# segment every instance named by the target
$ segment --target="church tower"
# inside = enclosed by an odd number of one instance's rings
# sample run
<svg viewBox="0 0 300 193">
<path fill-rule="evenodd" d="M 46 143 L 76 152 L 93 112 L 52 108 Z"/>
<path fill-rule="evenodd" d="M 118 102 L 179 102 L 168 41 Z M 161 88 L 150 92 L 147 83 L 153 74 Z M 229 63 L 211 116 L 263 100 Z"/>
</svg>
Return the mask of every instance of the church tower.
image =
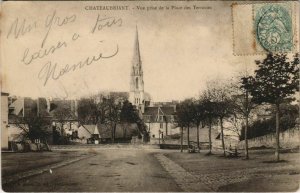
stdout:
<svg viewBox="0 0 300 193">
<path fill-rule="evenodd" d="M 130 88 L 129 101 L 138 108 L 141 113 L 143 113 L 144 109 L 144 87 L 143 74 L 142 63 L 140 54 L 139 43 L 137 26 L 136 28 L 136 33 L 134 49 L 134 53 L 132 61 L 131 73 L 130 82 Z"/>
</svg>

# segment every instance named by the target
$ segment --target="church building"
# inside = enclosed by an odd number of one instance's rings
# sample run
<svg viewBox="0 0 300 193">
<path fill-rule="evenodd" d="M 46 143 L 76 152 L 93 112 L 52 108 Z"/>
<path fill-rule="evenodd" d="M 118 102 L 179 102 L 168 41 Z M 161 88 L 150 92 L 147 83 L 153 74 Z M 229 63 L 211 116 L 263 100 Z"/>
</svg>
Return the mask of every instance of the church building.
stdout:
<svg viewBox="0 0 300 193">
<path fill-rule="evenodd" d="M 142 64 L 140 53 L 139 42 L 138 35 L 138 31 L 136 27 L 136 32 L 134 49 L 134 53 L 132 61 L 132 65 L 130 77 L 130 86 L 129 101 L 140 111 L 138 112 L 144 113 L 145 106 L 146 104 L 146 99 L 149 103 L 150 101 L 150 97 L 145 98 L 144 87 L 143 73 Z"/>
<path fill-rule="evenodd" d="M 165 136 L 171 135 L 179 132 L 175 124 L 175 120 L 174 118 L 176 110 L 176 105 L 172 104 L 173 105 L 163 105 L 162 103 L 156 104 L 151 102 L 150 95 L 144 91 L 143 71 L 139 43 L 138 29 L 136 27 L 136 31 L 134 47 L 134 53 L 133 57 L 130 78 L 130 85 L 129 100 L 138 110 L 141 116 L 146 124 L 150 137 L 150 141 L 161 138 L 161 139 Z"/>
</svg>

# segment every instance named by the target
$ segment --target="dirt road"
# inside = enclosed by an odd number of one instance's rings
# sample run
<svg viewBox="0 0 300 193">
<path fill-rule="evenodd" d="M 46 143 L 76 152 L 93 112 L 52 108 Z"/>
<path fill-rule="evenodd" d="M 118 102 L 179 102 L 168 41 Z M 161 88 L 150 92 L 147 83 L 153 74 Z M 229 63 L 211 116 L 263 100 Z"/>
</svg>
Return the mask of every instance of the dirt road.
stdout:
<svg viewBox="0 0 300 193">
<path fill-rule="evenodd" d="M 151 152 L 137 149 L 112 149 L 108 150 L 97 150 L 96 156 L 91 157 L 63 167 L 55 169 L 52 169 L 52 174 L 50 171 L 46 173 L 22 180 L 18 182 L 3 186 L 4 191 L 24 191 L 28 192 L 35 191 L 50 191 L 61 192 L 66 191 L 70 192 L 75 191 L 94 191 L 109 192 L 130 191 L 134 191 L 138 192 L 143 191 L 149 191 L 153 192 L 158 191 L 182 191 L 172 178 L 162 167 L 158 161 Z"/>
</svg>

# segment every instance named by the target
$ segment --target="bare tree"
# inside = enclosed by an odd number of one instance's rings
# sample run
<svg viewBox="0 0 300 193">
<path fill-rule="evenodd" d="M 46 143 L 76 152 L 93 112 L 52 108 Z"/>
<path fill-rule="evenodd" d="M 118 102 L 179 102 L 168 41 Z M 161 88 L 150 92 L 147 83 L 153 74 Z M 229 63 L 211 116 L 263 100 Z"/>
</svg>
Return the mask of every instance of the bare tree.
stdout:
<svg viewBox="0 0 300 193">
<path fill-rule="evenodd" d="M 104 106 L 106 106 L 105 118 L 104 124 L 109 127 L 111 131 L 111 135 L 112 143 L 116 142 L 115 141 L 116 135 L 116 129 L 117 125 L 120 121 L 121 105 L 121 103 L 117 101 L 115 97 L 111 97 L 106 99 L 103 101 Z"/>
<path fill-rule="evenodd" d="M 91 97 L 89 98 L 81 98 L 78 102 L 78 120 L 80 124 L 97 124 L 98 120 L 97 105 L 96 100 Z"/>
<path fill-rule="evenodd" d="M 198 101 L 194 101 L 194 103 L 192 107 L 193 108 L 192 113 L 193 117 L 193 121 L 197 128 L 197 145 L 199 150 L 200 150 L 200 146 L 199 133 L 200 125 L 203 123 L 204 119 L 204 111 L 203 104 L 201 100 L 196 100 Z"/>
<path fill-rule="evenodd" d="M 61 134 L 62 136 L 64 132 L 63 128 L 65 124 L 69 122 L 73 119 L 75 119 L 75 115 L 74 114 L 71 110 L 71 106 L 70 101 L 68 101 L 62 100 L 64 101 L 60 101 L 60 103 L 54 105 L 53 114 L 53 119 L 54 121 L 59 123 L 61 127 Z"/>
<path fill-rule="evenodd" d="M 183 140 L 183 129 L 184 127 L 187 128 L 187 136 L 188 148 L 190 145 L 190 136 L 189 134 L 190 128 L 193 123 L 194 114 L 193 113 L 193 100 L 191 99 L 187 99 L 185 100 L 179 104 L 178 105 L 176 109 L 177 124 L 181 129 L 181 140 Z M 181 141 L 181 153 L 183 149 L 183 145 L 182 142 L 184 141 Z"/>
<path fill-rule="evenodd" d="M 230 96 L 230 92 L 228 82 L 230 81 L 226 80 L 216 80 L 208 82 L 207 89 L 207 93 L 208 97 L 213 101 L 210 102 L 213 102 L 214 114 L 218 117 L 220 125 L 221 130 L 221 134 L 222 146 L 224 156 L 226 156 L 225 148 L 224 135 L 224 127 L 223 125 L 225 118 L 229 117 L 232 113 L 233 109 L 232 101 Z"/>
<path fill-rule="evenodd" d="M 247 136 L 249 125 L 249 121 L 250 115 L 253 109 L 257 106 L 253 101 L 252 99 L 253 99 L 248 90 L 249 84 L 249 76 L 247 71 L 246 74 L 241 76 L 237 77 L 237 80 L 233 80 L 231 86 L 231 92 L 233 101 L 234 109 L 234 113 L 232 119 L 230 119 L 233 125 L 236 132 L 240 137 L 240 133 L 241 127 L 238 123 L 240 119 L 244 119 L 245 125 L 245 131 L 244 135 L 245 145 L 245 159 L 249 159 L 248 142 L 248 136 Z"/>
<path fill-rule="evenodd" d="M 9 118 L 12 120 L 13 124 L 17 126 L 18 128 L 22 130 L 22 133 L 21 133 L 23 140 L 29 139 L 32 143 L 33 142 L 37 139 L 39 139 L 47 143 L 47 139 L 51 134 L 51 132 L 49 131 L 51 124 L 50 118 L 48 117 L 36 116 L 36 113 L 30 112 L 24 117 L 20 117 L 16 115 L 11 115 L 13 116 Z"/>
<path fill-rule="evenodd" d="M 203 118 L 204 124 L 208 126 L 209 130 L 208 129 L 209 143 L 209 151 L 207 155 L 211 155 L 212 153 L 212 125 L 215 124 L 217 117 L 215 110 L 215 103 L 211 101 L 213 100 L 212 97 L 206 89 L 201 95 L 199 100 L 200 100 L 203 112 Z"/>
</svg>

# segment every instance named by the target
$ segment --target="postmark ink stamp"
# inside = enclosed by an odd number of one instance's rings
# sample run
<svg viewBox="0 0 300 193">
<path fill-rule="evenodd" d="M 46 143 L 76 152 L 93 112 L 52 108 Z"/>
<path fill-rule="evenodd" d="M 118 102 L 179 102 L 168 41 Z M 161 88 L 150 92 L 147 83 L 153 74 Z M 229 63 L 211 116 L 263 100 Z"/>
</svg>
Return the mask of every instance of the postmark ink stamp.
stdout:
<svg viewBox="0 0 300 193">
<path fill-rule="evenodd" d="M 254 9 L 255 13 L 254 24 L 255 33 L 255 37 L 260 46 L 265 50 L 269 52 L 288 52 L 292 51 L 293 47 L 293 37 L 291 13 L 289 11 L 289 7 L 281 4 L 266 4 L 261 7 Z"/>
</svg>

